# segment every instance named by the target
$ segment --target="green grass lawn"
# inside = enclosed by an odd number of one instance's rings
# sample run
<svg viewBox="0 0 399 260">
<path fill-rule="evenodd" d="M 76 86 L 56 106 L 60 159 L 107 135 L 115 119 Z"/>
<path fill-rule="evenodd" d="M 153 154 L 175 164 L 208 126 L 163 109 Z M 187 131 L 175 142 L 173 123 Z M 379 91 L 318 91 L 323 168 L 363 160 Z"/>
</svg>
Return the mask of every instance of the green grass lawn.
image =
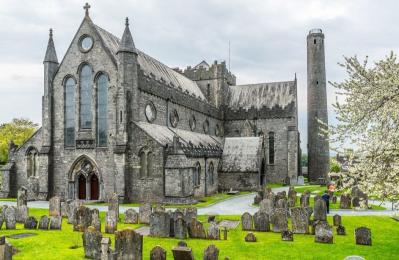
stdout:
<svg viewBox="0 0 399 260">
<path fill-rule="evenodd" d="M 220 249 L 219 260 L 227 256 L 231 259 L 326 259 L 341 259 L 349 255 L 360 255 L 368 259 L 396 259 L 399 251 L 399 222 L 389 217 L 377 217 L 373 216 L 349 217 L 343 216 L 342 221 L 347 231 L 347 236 L 337 236 L 334 228 L 334 244 L 323 244 L 315 243 L 313 235 L 294 235 L 294 242 L 282 242 L 279 233 L 265 232 L 255 232 L 258 242 L 254 243 L 244 243 L 245 232 L 241 231 L 241 226 L 229 232 L 227 241 L 214 241 L 195 239 L 186 239 L 188 246 L 192 247 L 196 259 L 202 259 L 204 249 L 210 244 L 214 244 Z M 21 251 L 13 257 L 17 259 L 83 259 L 84 254 L 82 244 L 81 232 L 72 232 L 72 225 L 67 224 L 65 218 L 63 222 L 62 231 L 52 231 L 24 230 L 21 224 L 17 224 L 17 230 L 1 230 L 0 233 L 6 235 L 22 233 L 34 233 L 38 236 L 17 239 L 7 239 L 11 244 Z M 173 259 L 171 250 L 177 243 L 178 239 L 165 239 L 144 237 L 144 259 L 149 259 L 149 251 L 158 244 L 167 250 L 168 259 Z M 372 229 L 372 247 L 355 245 L 353 232 L 355 227 L 366 226 Z M 30 209 L 30 214 L 39 217 L 44 214 L 48 214 L 48 210 Z M 239 220 L 240 216 L 218 216 L 218 219 L 226 219 Z M 136 228 L 140 225 L 126 225 L 119 222 L 118 229 L 122 229 L 126 227 Z M 200 220 L 205 221 L 206 216 L 199 216 Z M 112 238 L 112 248 L 114 245 L 114 238 Z M 104 219 L 104 213 L 101 213 L 101 218 Z M 77 245 L 77 249 L 70 249 Z M 329 218 L 330 224 L 333 219 Z M 112 237 L 114 235 L 106 235 Z"/>
<path fill-rule="evenodd" d="M 1 198 L 0 201 L 8 201 L 15 202 L 18 200 L 15 198 Z"/>
</svg>

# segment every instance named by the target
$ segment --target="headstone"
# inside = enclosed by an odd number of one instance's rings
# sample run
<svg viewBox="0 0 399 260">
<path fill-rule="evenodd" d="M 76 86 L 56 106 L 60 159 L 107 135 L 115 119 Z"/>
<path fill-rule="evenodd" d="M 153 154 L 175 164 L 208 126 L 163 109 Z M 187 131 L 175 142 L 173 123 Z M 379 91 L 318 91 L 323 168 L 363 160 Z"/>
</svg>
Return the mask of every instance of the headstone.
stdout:
<svg viewBox="0 0 399 260">
<path fill-rule="evenodd" d="M 169 237 L 170 229 L 170 217 L 168 213 L 160 211 L 154 211 L 150 216 L 150 236 L 159 237 Z"/>
<path fill-rule="evenodd" d="M 307 208 L 298 207 L 294 207 L 296 208 L 291 208 L 292 231 L 293 233 L 302 234 L 308 234 L 309 232 L 309 220 L 308 213 L 306 209 Z"/>
<path fill-rule="evenodd" d="M 287 201 L 286 199 L 281 199 L 277 200 L 275 208 L 282 208 L 286 209 L 288 208 Z"/>
<path fill-rule="evenodd" d="M 294 187 L 291 186 L 289 189 L 288 194 L 288 207 L 295 207 L 297 198 L 297 193 L 294 188 Z"/>
<path fill-rule="evenodd" d="M 27 190 L 26 188 L 22 186 L 18 191 L 17 196 L 17 207 L 23 206 L 27 206 Z"/>
<path fill-rule="evenodd" d="M 61 215 L 63 218 L 67 218 L 68 216 L 68 211 L 67 207 L 69 206 L 67 202 L 61 202 Z"/>
<path fill-rule="evenodd" d="M 249 232 L 245 237 L 245 242 L 256 242 L 257 240 L 255 234 L 251 232 Z"/>
<path fill-rule="evenodd" d="M 254 226 L 255 231 L 264 231 L 262 232 L 270 231 L 270 226 L 269 217 L 266 213 L 262 211 L 259 211 L 255 213 L 253 218 Z"/>
<path fill-rule="evenodd" d="M 150 214 L 152 213 L 152 209 L 151 204 L 147 203 L 143 203 L 145 204 L 140 205 L 139 210 L 139 220 L 140 224 L 149 224 L 150 222 Z"/>
<path fill-rule="evenodd" d="M 0 231 L 2 228 L 3 224 L 5 221 L 5 210 L 7 207 L 5 204 L 4 206 L 0 206 Z"/>
<path fill-rule="evenodd" d="M 341 220 L 341 216 L 337 214 L 333 216 L 333 225 L 336 226 L 340 226 L 342 224 Z"/>
<path fill-rule="evenodd" d="M 89 208 L 84 206 L 79 206 L 78 208 L 74 208 L 74 213 L 73 230 L 82 232 L 86 230 L 91 224 L 91 212 Z"/>
<path fill-rule="evenodd" d="M 260 207 L 259 210 L 264 212 L 268 215 L 271 216 L 273 214 L 274 208 L 274 201 L 271 199 L 265 198 L 267 199 L 263 199 L 260 203 Z"/>
<path fill-rule="evenodd" d="M 6 229 L 16 229 L 16 208 L 12 206 L 11 207 L 7 207 L 4 212 L 4 217 L 5 221 Z"/>
<path fill-rule="evenodd" d="M 49 225 L 50 219 L 49 220 L 48 216 L 44 215 L 42 216 L 41 216 L 38 227 L 38 229 L 44 230 L 48 230 L 49 229 Z"/>
<path fill-rule="evenodd" d="M 288 224 L 287 213 L 285 209 L 280 208 L 276 208 L 274 211 L 274 213 L 271 219 L 272 219 L 272 231 L 275 232 L 279 232 L 284 231 L 288 229 Z"/>
<path fill-rule="evenodd" d="M 304 207 L 304 208 L 306 211 L 308 215 L 308 219 L 310 220 L 313 213 L 313 208 L 309 207 Z"/>
<path fill-rule="evenodd" d="M 128 259 L 141 260 L 143 253 L 143 236 L 137 233 L 132 229 L 124 229 L 126 230 L 116 231 L 115 234 L 115 252 L 118 254 L 117 259 Z"/>
<path fill-rule="evenodd" d="M 99 214 L 99 210 L 97 209 L 92 209 L 90 210 L 91 214 L 91 226 L 93 226 L 96 230 L 101 232 L 101 220 Z"/>
<path fill-rule="evenodd" d="M 62 219 L 60 215 L 58 216 L 51 216 L 50 219 L 50 230 L 61 230 L 62 223 Z"/>
<path fill-rule="evenodd" d="M 75 222 L 77 218 L 76 213 L 77 215 L 78 210 L 83 204 L 83 202 L 79 200 L 71 200 L 73 201 L 69 201 L 69 206 L 67 207 L 68 211 L 68 223 L 70 224 L 74 224 L 75 226 Z"/>
<path fill-rule="evenodd" d="M 293 232 L 289 231 L 290 230 L 286 230 L 281 232 L 281 237 L 282 241 L 293 241 Z"/>
<path fill-rule="evenodd" d="M 211 240 L 219 240 L 220 238 L 219 229 L 218 225 L 214 222 L 213 222 L 209 225 L 208 232 L 208 236 L 207 238 Z"/>
<path fill-rule="evenodd" d="M 342 194 L 340 198 L 340 208 L 343 209 L 350 209 L 351 207 L 351 199 L 350 195 Z"/>
<path fill-rule="evenodd" d="M 337 202 L 337 196 L 333 196 L 332 199 L 332 204 L 336 204 Z"/>
<path fill-rule="evenodd" d="M 308 207 L 310 204 L 310 195 L 306 193 L 302 193 L 304 194 L 301 194 L 300 201 L 301 207 Z"/>
<path fill-rule="evenodd" d="M 188 247 L 184 247 L 176 246 L 178 247 L 174 247 L 172 250 L 174 260 L 194 260 L 194 255 L 193 257 L 192 249 Z"/>
<path fill-rule="evenodd" d="M 369 228 L 365 227 L 355 228 L 355 238 L 356 244 L 361 245 L 366 245 L 371 246 L 372 244 L 371 234 L 371 230 Z"/>
<path fill-rule="evenodd" d="M 218 260 L 219 254 L 219 249 L 214 245 L 209 245 L 205 250 L 203 259 L 206 260 Z"/>
<path fill-rule="evenodd" d="M 190 208 L 184 208 L 183 212 L 185 221 L 187 222 L 185 223 L 190 223 L 192 219 L 193 218 L 197 218 L 197 208 L 193 207 L 188 207 Z"/>
<path fill-rule="evenodd" d="M 35 217 L 31 216 L 30 217 L 29 216 L 25 222 L 24 227 L 26 229 L 37 229 L 38 223 L 37 219 Z"/>
<path fill-rule="evenodd" d="M 101 232 L 97 231 L 94 227 L 90 226 L 84 232 L 82 236 L 84 249 L 85 257 L 88 258 L 100 259 L 101 255 L 101 246 L 102 236 Z"/>
<path fill-rule="evenodd" d="M 304 185 L 304 176 L 298 176 L 297 179 L 297 184 L 300 185 Z"/>
<path fill-rule="evenodd" d="M 356 208 L 356 207 L 360 207 L 360 201 L 359 197 L 353 197 L 352 200 L 352 206 Z"/>
<path fill-rule="evenodd" d="M 25 205 L 21 205 L 16 208 L 16 219 L 17 223 L 25 223 L 25 222 L 29 215 L 29 208 Z"/>
<path fill-rule="evenodd" d="M 322 243 L 333 243 L 333 232 L 331 226 L 325 221 L 317 221 L 317 223 L 315 226 L 315 242 Z"/>
<path fill-rule="evenodd" d="M 12 260 L 13 248 L 10 244 L 6 242 L 5 236 L 0 236 L 0 259 L 3 260 Z"/>
<path fill-rule="evenodd" d="M 337 234 L 338 235 L 346 235 L 346 231 L 344 226 L 340 225 L 336 228 Z"/>
<path fill-rule="evenodd" d="M 114 211 L 116 214 L 116 219 L 118 222 L 119 218 L 119 201 L 118 194 L 114 193 L 110 193 L 109 195 L 108 193 L 108 211 Z"/>
<path fill-rule="evenodd" d="M 178 246 L 181 247 L 187 247 L 187 243 L 185 241 L 181 240 L 178 242 Z"/>
<path fill-rule="evenodd" d="M 327 215 L 327 210 L 326 206 L 325 201 L 320 198 L 315 201 L 314 208 L 314 220 L 316 220 L 325 221 L 327 218 L 326 213 Z"/>
<path fill-rule="evenodd" d="M 247 212 L 245 212 L 241 217 L 242 230 L 246 230 L 248 231 L 253 230 L 253 219 L 251 214 Z"/>
<path fill-rule="evenodd" d="M 138 213 L 133 209 L 129 209 L 125 211 L 125 216 L 124 223 L 127 224 L 137 224 L 138 222 Z"/>
<path fill-rule="evenodd" d="M 101 260 L 111 260 L 113 255 L 111 254 L 113 253 L 110 247 L 111 245 L 111 239 L 108 237 L 103 237 L 101 240 Z"/>
<path fill-rule="evenodd" d="M 106 213 L 105 224 L 105 233 L 110 234 L 114 234 L 114 233 L 117 229 L 117 224 L 118 220 L 117 219 L 117 215 L 115 211 L 113 210 L 111 210 Z"/>
<path fill-rule="evenodd" d="M 257 205 L 261 202 L 263 198 L 258 194 L 256 194 L 256 196 L 254 198 L 254 204 Z"/>
<path fill-rule="evenodd" d="M 190 238 L 200 238 L 205 239 L 206 237 L 205 229 L 204 228 L 202 222 L 198 221 L 196 218 L 192 218 L 190 224 L 189 222 L 188 231 Z"/>
<path fill-rule="evenodd" d="M 165 212 L 165 207 L 162 205 L 158 205 L 160 204 L 156 205 L 155 204 L 155 208 L 154 206 L 152 210 L 154 212 Z"/>
<path fill-rule="evenodd" d="M 224 227 L 223 232 L 223 240 L 227 240 L 227 237 L 228 231 L 227 227 Z"/>
<path fill-rule="evenodd" d="M 61 216 L 61 198 L 57 196 L 53 196 L 49 201 L 49 216 Z"/>
<path fill-rule="evenodd" d="M 185 221 L 183 217 L 179 216 L 178 216 L 176 220 L 174 220 L 174 237 L 180 239 L 186 239 L 187 237 L 187 226 Z"/>
<path fill-rule="evenodd" d="M 166 260 L 166 256 L 167 254 L 166 250 L 159 246 L 155 246 L 151 251 L 150 254 L 150 260 Z"/>
</svg>

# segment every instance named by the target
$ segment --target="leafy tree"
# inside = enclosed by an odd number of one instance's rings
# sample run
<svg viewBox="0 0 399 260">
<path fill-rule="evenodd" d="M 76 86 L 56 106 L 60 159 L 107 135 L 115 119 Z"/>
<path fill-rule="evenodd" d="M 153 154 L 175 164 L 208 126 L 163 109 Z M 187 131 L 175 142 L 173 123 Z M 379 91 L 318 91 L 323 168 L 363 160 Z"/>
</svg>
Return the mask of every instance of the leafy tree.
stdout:
<svg viewBox="0 0 399 260">
<path fill-rule="evenodd" d="M 336 159 L 337 158 L 331 157 L 330 160 L 330 172 L 332 172 L 337 173 L 341 171 L 341 168 L 339 164 Z"/>
<path fill-rule="evenodd" d="M 38 125 L 27 119 L 19 119 L 13 119 L 11 122 L 2 124 L 0 126 L 0 164 L 6 163 L 8 159 L 8 145 L 11 140 L 17 145 L 21 145 L 34 134 L 38 127 Z"/>
<path fill-rule="evenodd" d="M 331 83 L 338 91 L 338 97 L 334 107 L 339 122 L 336 127 L 332 126 L 332 141 L 338 145 L 338 149 L 344 149 L 345 144 L 355 147 L 356 161 L 349 163 L 348 173 L 344 173 L 343 180 L 344 189 L 357 184 L 361 190 L 381 200 L 388 200 L 392 201 L 399 197 L 399 65 L 395 54 L 391 52 L 389 56 L 369 66 L 367 56 L 364 62 L 360 62 L 357 57 L 345 58 L 344 64 L 340 64 L 347 72 L 348 78 L 340 83 Z"/>
</svg>

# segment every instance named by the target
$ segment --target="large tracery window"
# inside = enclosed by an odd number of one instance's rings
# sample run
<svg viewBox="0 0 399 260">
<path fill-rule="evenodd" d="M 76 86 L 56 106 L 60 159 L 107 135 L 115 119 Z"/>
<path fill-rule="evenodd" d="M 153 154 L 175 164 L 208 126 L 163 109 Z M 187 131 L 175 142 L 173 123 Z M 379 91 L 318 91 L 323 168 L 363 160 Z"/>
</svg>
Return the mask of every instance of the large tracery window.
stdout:
<svg viewBox="0 0 399 260">
<path fill-rule="evenodd" d="M 65 137 L 64 138 L 65 146 L 70 147 L 75 145 L 75 89 L 76 83 L 74 79 L 72 78 L 68 78 L 65 83 L 65 110 L 64 114 L 65 122 L 65 134 L 64 132 Z"/>
<path fill-rule="evenodd" d="M 274 132 L 269 132 L 269 164 L 274 164 L 275 162 L 275 136 Z"/>
<path fill-rule="evenodd" d="M 92 114 L 91 110 L 92 98 L 92 70 L 90 66 L 88 65 L 84 65 L 81 70 L 80 77 L 80 128 L 83 129 L 91 129 L 92 125 Z"/>
<path fill-rule="evenodd" d="M 26 155 L 27 165 L 27 177 L 33 177 L 37 176 L 38 166 L 38 151 L 34 148 L 30 148 L 27 153 Z"/>
<path fill-rule="evenodd" d="M 107 146 L 107 110 L 108 88 L 108 78 L 105 74 L 101 74 L 98 78 L 97 83 L 97 145 L 103 147 Z"/>
</svg>

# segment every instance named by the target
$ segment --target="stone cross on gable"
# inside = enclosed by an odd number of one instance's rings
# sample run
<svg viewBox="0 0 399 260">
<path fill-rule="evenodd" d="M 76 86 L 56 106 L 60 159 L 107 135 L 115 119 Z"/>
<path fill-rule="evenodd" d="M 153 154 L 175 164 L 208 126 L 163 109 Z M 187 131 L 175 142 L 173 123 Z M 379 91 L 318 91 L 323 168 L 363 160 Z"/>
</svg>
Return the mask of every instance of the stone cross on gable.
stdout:
<svg viewBox="0 0 399 260">
<path fill-rule="evenodd" d="M 89 14 L 89 10 L 91 6 L 86 2 L 86 3 L 83 8 L 84 10 L 85 8 L 85 13 L 87 17 Z"/>
</svg>

